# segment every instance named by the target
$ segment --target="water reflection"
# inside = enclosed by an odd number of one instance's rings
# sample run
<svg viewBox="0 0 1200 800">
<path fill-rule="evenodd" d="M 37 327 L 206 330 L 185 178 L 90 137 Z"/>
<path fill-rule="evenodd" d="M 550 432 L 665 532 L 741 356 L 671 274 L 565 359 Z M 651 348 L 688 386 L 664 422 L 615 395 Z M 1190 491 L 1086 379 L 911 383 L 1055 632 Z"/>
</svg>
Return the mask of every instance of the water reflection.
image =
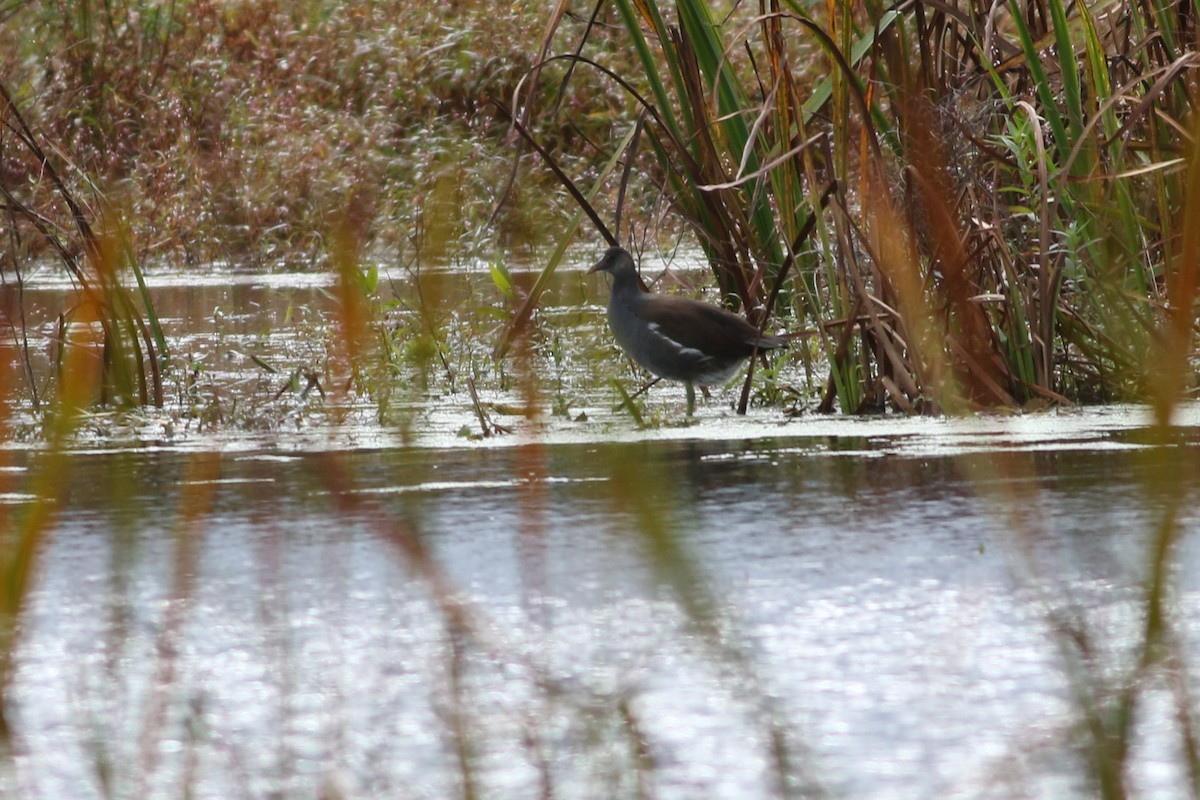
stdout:
<svg viewBox="0 0 1200 800">
<path fill-rule="evenodd" d="M 1096 429 L 1055 446 L 996 431 L 963 438 L 949 425 L 907 431 L 861 423 L 848 435 L 777 436 L 562 442 L 491 448 L 382 448 L 318 454 L 259 448 L 208 456 L 215 470 L 197 469 L 198 456 L 165 449 L 84 453 L 74 457 L 69 489 L 26 612 L 9 706 L 16 739 L 21 797 L 343 796 L 632 797 L 770 797 L 780 779 L 843 797 L 1086 797 L 1092 792 L 1074 748 L 1079 714 L 1049 612 L 1081 614 L 1099 645 L 1097 669 L 1113 671 L 1137 639 L 1146 538 L 1162 508 L 1160 464 L 1135 447 L 1137 431 Z M 1141 750 L 1130 781 L 1147 797 L 1174 797 L 1187 784 L 1180 760 L 1168 747 Z M 1183 580 L 1172 612 L 1192 655 L 1200 616 L 1194 576 Z M 1173 742 L 1170 698 L 1146 711 L 1144 740 Z M 1195 515 L 1188 515 L 1179 573 L 1196 575 Z M 1195 505 L 1196 472 L 1187 472 L 1184 506 Z M 1190 454 L 1195 428 L 1178 433 Z M 207 510 L 189 519 L 197 497 Z"/>
</svg>

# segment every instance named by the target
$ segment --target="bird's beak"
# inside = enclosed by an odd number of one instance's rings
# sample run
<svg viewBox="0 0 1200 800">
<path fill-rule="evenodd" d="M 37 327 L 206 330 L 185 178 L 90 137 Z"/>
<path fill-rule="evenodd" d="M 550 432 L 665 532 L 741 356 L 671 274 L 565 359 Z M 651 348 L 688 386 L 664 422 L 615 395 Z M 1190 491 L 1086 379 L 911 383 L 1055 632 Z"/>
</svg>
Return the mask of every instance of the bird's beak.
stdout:
<svg viewBox="0 0 1200 800">
<path fill-rule="evenodd" d="M 602 259 L 590 267 L 587 271 L 588 274 L 596 272 L 601 270 L 605 267 L 606 263 L 606 259 Z"/>
</svg>

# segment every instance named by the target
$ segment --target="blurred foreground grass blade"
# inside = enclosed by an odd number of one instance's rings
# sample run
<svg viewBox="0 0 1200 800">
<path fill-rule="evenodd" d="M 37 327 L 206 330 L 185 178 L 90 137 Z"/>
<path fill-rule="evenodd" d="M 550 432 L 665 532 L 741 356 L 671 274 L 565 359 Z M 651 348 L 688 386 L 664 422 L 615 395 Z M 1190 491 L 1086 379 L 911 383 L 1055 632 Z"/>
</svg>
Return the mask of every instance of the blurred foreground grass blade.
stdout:
<svg viewBox="0 0 1200 800">
<path fill-rule="evenodd" d="M 370 203 L 366 192 L 356 189 L 349 192 L 341 212 L 334 219 L 329 237 L 330 245 L 330 261 L 336 280 L 334 292 L 336 302 L 335 315 L 338 331 L 335 343 L 333 387 L 339 395 L 349 395 L 352 386 L 361 379 L 370 335 L 371 311 L 368 296 L 372 290 L 362 269 L 361 256 L 369 233 Z"/>
<path fill-rule="evenodd" d="M 885 297 L 895 297 L 900 336 L 908 353 L 907 366 L 900 365 L 900 369 L 911 370 L 920 396 L 908 400 L 930 402 L 929 411 L 939 414 L 947 405 L 956 406 L 958 393 L 947 384 L 949 371 L 934 325 L 936 318 L 926 299 L 920 260 L 903 220 L 890 200 L 883 183 L 873 182 L 865 199 L 864 211 L 869 252 L 887 286 Z"/>
<path fill-rule="evenodd" d="M 609 446 L 599 453 L 609 480 L 601 484 L 610 495 L 609 506 L 622 512 L 613 517 L 614 535 L 636 537 L 656 581 L 670 590 L 682 611 L 688 626 L 707 652 L 722 686 L 753 709 L 753 717 L 762 728 L 755 740 L 763 748 L 770 798 L 825 798 L 825 788 L 816 780 L 804 746 L 790 722 L 785 719 L 759 675 L 751 652 L 739 643 L 746 640 L 728 629 L 734 624 L 722 614 L 723 603 L 711 590 L 712 583 L 690 548 L 686 508 L 660 457 L 650 458 L 652 443 L 641 442 Z M 669 458 L 680 457 L 671 452 Z"/>
<path fill-rule="evenodd" d="M 1192 124 L 1189 147 L 1185 199 L 1179 217 L 1179 240 L 1167 286 L 1168 308 L 1159 341 L 1159 356 L 1149 377 L 1154 389 L 1154 407 L 1160 442 L 1155 452 L 1170 465 L 1163 473 L 1172 476 L 1166 489 L 1169 500 L 1164 504 L 1163 515 L 1152 548 L 1146 591 L 1145 625 L 1142 656 L 1143 666 L 1148 667 L 1162 660 L 1167 626 L 1166 602 L 1174 555 L 1180 532 L 1180 515 L 1184 500 L 1182 476 L 1190 472 L 1191 461 L 1186 450 L 1171 441 L 1168 431 L 1175 410 L 1184 397 L 1184 388 L 1191 383 L 1193 372 L 1189 363 L 1195 348 L 1195 310 L 1200 272 L 1200 116 Z"/>
<path fill-rule="evenodd" d="M 1180 651 L 1185 641 L 1174 628 L 1172 603 L 1176 595 L 1179 570 L 1178 548 L 1184 528 L 1183 514 L 1188 500 L 1185 478 L 1195 473 L 1196 459 L 1193 449 L 1178 441 L 1172 430 L 1172 418 L 1194 376 L 1190 363 L 1195 341 L 1195 307 L 1200 270 L 1200 118 L 1193 121 L 1187 149 L 1187 167 L 1184 203 L 1177 217 L 1165 224 L 1179 229 L 1167 279 L 1167 309 L 1145 379 L 1150 386 L 1155 415 L 1150 444 L 1142 455 L 1142 495 L 1154 501 L 1157 522 L 1148 541 L 1140 611 L 1141 624 L 1140 639 L 1124 676 L 1114 688 L 1101 669 L 1074 669 L 1076 695 L 1083 696 L 1094 782 L 1103 798 L 1127 798 L 1131 755 L 1141 735 L 1139 725 L 1150 695 L 1163 681 L 1169 686 L 1187 683 L 1187 654 Z M 1179 747 L 1186 765 L 1191 798 L 1200 797 L 1200 747 L 1196 734 L 1196 711 L 1187 690 L 1174 692 Z M 1077 659 L 1086 663 L 1090 656 L 1085 650 Z"/>
<path fill-rule="evenodd" d="M 200 566 L 205 538 L 212 513 L 221 469 L 222 455 L 217 449 L 191 454 L 181 489 L 177 521 L 173 533 L 174 547 L 170 580 L 170 591 L 156 639 L 153 676 L 150 681 L 143 725 L 139 735 L 139 761 L 136 776 L 138 787 L 137 796 L 150 797 L 158 769 L 164 758 L 162 743 L 166 738 L 183 668 L 179 663 L 193 600 L 202 571 Z"/>
<path fill-rule="evenodd" d="M 1153 400 L 1157 422 L 1163 426 L 1168 425 L 1186 387 L 1190 385 L 1193 373 L 1189 362 L 1195 348 L 1195 309 L 1200 268 L 1200 115 L 1192 123 L 1190 140 L 1187 144 L 1187 165 L 1184 201 L 1178 219 L 1178 243 L 1167 279 L 1167 296 L 1168 304 L 1166 322 L 1159 338 L 1161 345 L 1158 362 L 1151 367 L 1153 371 L 1149 378 L 1154 389 Z"/>
<path fill-rule="evenodd" d="M 846 56 L 846 64 L 856 68 L 876 45 L 880 36 L 887 34 L 890 30 L 901 18 L 900 12 L 894 9 L 889 9 L 879 16 L 869 30 L 858 37 L 852 44 Z M 828 75 L 821 78 L 811 91 L 809 96 L 802 106 L 806 121 L 811 121 L 831 99 L 835 90 L 835 76 L 839 77 L 840 81 L 857 79 L 854 74 L 843 71 L 833 71 Z M 806 24 L 811 30 L 819 30 L 818 26 L 808 18 L 807 12 L 801 8 L 795 0 L 785 0 L 787 4 L 799 20 L 809 20 Z M 832 39 L 820 37 L 817 41 L 825 48 L 834 48 L 837 52 L 841 52 Z M 878 120 L 884 119 L 881 111 L 873 116 Z"/>
<path fill-rule="evenodd" d="M 30 468 L 28 493 L 33 497 L 25 506 L 18 522 L 0 533 L 0 700 L 5 696 L 9 686 L 17 626 L 44 541 L 52 528 L 68 482 L 71 460 L 66 448 L 86 410 L 90 407 L 103 380 L 104 368 L 104 334 L 99 322 L 102 312 L 96 299 L 86 293 L 81 298 L 73 323 L 63 344 L 62 374 L 54 407 L 50 412 L 46 446 Z M 0 726 L 4 725 L 3 705 L 0 701 Z M 0 734 L 7 735 L 6 724 Z"/>
</svg>

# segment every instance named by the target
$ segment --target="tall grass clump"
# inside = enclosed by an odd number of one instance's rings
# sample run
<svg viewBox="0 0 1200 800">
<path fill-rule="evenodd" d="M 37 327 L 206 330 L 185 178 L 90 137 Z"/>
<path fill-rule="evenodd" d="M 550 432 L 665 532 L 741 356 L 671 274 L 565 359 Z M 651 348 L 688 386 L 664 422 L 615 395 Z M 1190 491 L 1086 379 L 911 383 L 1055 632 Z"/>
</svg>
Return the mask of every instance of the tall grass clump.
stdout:
<svg viewBox="0 0 1200 800">
<path fill-rule="evenodd" d="M 649 145 L 636 162 L 638 179 L 659 187 L 709 258 L 722 293 L 758 323 L 770 313 L 794 312 L 796 324 L 810 327 L 830 369 L 820 408 L 859 411 L 885 408 L 926 412 L 1149 398 L 1147 359 L 1181 240 L 1182 163 L 1196 55 L 1187 47 L 1195 9 L 1119 2 L 1100 8 L 1060 1 L 810 5 L 790 0 L 738 4 L 722 17 L 708 3 L 613 0 L 558 58 L 576 63 L 575 77 L 618 86 L 627 100 L 629 127 L 643 114 Z"/>
<path fill-rule="evenodd" d="M 6 167 L 22 177 L 22 181 L 0 183 L 0 198 L 4 199 L 8 245 L 6 267 L 15 281 L 3 288 L 15 300 L 7 305 L 9 335 L 17 345 L 27 396 L 33 408 L 39 408 L 49 380 L 61 379 L 73 348 L 97 348 L 102 363 L 96 396 L 90 400 L 122 406 L 163 406 L 162 372 L 168 348 L 138 262 L 129 244 L 119 211 L 99 200 L 102 218 L 97 228 L 92 213 L 71 189 L 39 136 L 30 128 L 6 87 L 0 84 L 0 143 L 6 156 Z M 32 350 L 47 343 L 33 340 L 23 318 L 22 293 L 26 273 L 32 268 L 27 259 L 42 248 L 49 248 L 75 287 L 76 293 L 58 317 L 57 331 L 49 344 L 55 355 L 52 375 L 37 375 Z M 129 276 L 136 282 L 136 291 L 126 286 Z"/>
</svg>

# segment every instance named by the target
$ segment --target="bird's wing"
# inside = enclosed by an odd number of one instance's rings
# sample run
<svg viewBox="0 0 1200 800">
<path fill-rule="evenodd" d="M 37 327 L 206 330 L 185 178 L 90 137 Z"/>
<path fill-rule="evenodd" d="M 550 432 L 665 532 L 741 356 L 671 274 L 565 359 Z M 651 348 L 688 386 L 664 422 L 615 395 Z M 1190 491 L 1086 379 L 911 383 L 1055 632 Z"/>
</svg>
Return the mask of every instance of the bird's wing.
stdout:
<svg viewBox="0 0 1200 800">
<path fill-rule="evenodd" d="M 759 332 L 740 316 L 709 304 L 678 297 L 654 295 L 652 301 L 644 303 L 638 311 L 639 316 L 665 336 L 685 347 L 697 350 L 719 359 L 746 358 L 752 351 Z M 771 349 L 775 344 L 772 337 L 765 337 L 760 343 L 760 349 Z"/>
</svg>

